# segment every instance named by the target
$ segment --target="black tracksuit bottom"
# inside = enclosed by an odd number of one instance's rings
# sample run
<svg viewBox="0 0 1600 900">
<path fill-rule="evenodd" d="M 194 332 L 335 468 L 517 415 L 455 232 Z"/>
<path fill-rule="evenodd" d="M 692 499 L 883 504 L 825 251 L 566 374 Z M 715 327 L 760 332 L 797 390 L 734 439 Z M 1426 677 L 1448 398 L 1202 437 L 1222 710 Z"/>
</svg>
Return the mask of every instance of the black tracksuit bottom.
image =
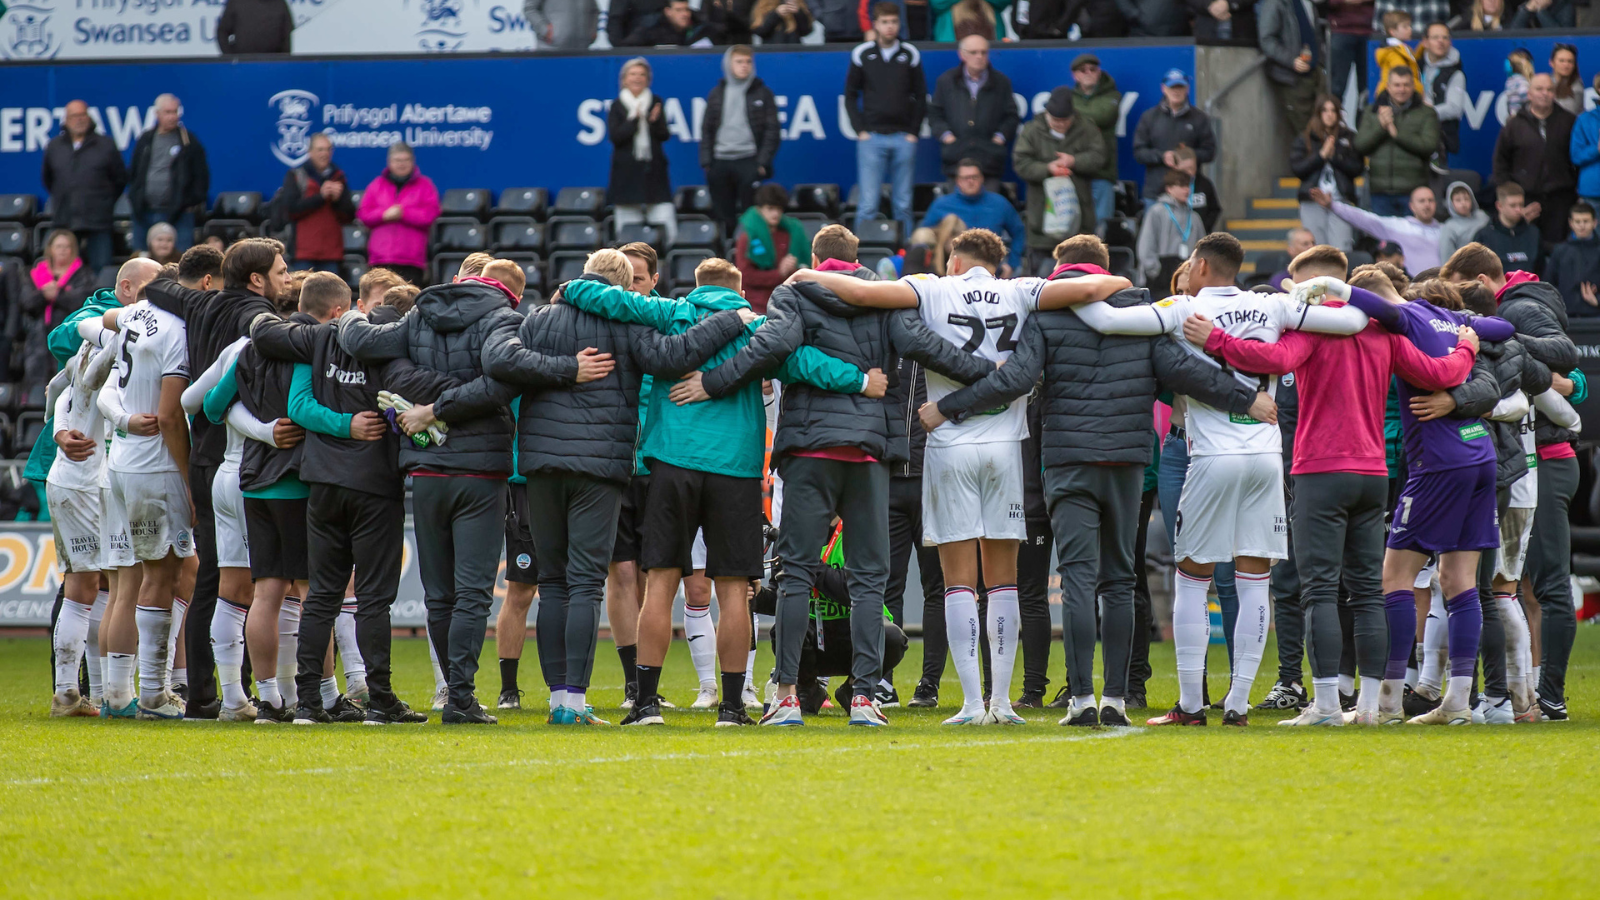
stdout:
<svg viewBox="0 0 1600 900">
<path fill-rule="evenodd" d="M 1570 580 L 1571 542 L 1569 508 L 1579 486 L 1580 468 L 1576 458 L 1540 460 L 1537 506 L 1524 575 L 1541 610 L 1541 668 L 1538 696 L 1550 703 L 1564 704 L 1567 667 L 1576 633 L 1576 623 Z"/>
<path fill-rule="evenodd" d="M 428 633 L 441 664 L 446 666 L 450 701 L 459 709 L 470 709 L 474 704 L 475 677 L 493 601 L 505 527 L 506 482 L 501 478 L 466 476 L 413 476 L 413 508 L 419 568 L 428 615 Z"/>
<path fill-rule="evenodd" d="M 193 711 L 218 699 L 218 688 L 214 673 L 214 658 L 210 640 L 210 628 L 217 600 L 220 579 L 215 534 L 215 521 L 211 490 L 217 466 L 191 464 L 189 471 L 191 493 L 196 513 L 193 531 L 198 567 L 195 586 L 185 618 L 187 625 L 185 636 L 186 657 L 189 676 L 187 711 Z"/>
<path fill-rule="evenodd" d="M 391 683 L 391 609 L 397 594 L 404 544 L 404 503 L 401 498 L 381 496 L 341 486 L 315 483 L 310 485 L 307 519 L 310 586 L 302 607 L 297 658 L 296 684 L 301 706 L 320 707 L 320 689 L 324 659 L 353 568 L 357 605 L 355 614 L 357 643 L 367 669 L 367 683 L 374 703 L 385 707 L 396 702 Z"/>
<path fill-rule="evenodd" d="M 536 636 L 541 669 L 547 685 L 586 691 L 591 681 L 605 581 L 612 556 L 624 485 L 572 473 L 529 474 L 526 487 L 529 514 L 539 575 L 539 605 L 536 621 Z"/>
</svg>

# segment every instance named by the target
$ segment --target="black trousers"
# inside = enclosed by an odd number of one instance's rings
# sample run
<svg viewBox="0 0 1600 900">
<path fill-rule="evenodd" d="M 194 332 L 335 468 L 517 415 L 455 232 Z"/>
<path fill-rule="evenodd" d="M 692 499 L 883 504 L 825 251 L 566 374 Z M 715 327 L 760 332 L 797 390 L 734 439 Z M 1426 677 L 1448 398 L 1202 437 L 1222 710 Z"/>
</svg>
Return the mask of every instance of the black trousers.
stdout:
<svg viewBox="0 0 1600 900">
<path fill-rule="evenodd" d="M 1050 560 L 1054 545 L 1053 531 L 1049 520 L 1028 519 L 1026 524 L 1028 537 L 1019 545 L 1017 568 L 1017 582 L 1020 613 L 1020 644 L 1023 666 L 1023 691 L 1045 692 L 1049 681 L 1047 674 L 1052 633 L 1052 620 L 1049 603 Z"/>
<path fill-rule="evenodd" d="M 801 647 L 799 684 L 807 684 L 818 678 L 851 674 L 854 658 L 851 627 L 848 620 L 836 619 L 822 622 L 822 641 L 818 640 L 817 623 L 814 619 Z M 886 668 L 903 660 L 909 642 L 905 632 L 892 622 L 884 622 L 884 659 Z"/>
<path fill-rule="evenodd" d="M 1480 642 L 1480 656 L 1483 679 L 1482 692 L 1489 697 L 1499 699 L 1509 697 L 1505 656 L 1507 643 L 1504 622 L 1493 594 L 1492 586 L 1497 552 L 1489 550 L 1480 553 L 1477 581 L 1483 620 Z M 1508 490 L 1502 489 L 1499 493 L 1498 510 L 1502 520 L 1508 507 Z"/>
<path fill-rule="evenodd" d="M 218 699 L 218 688 L 214 673 L 214 658 L 210 640 L 211 623 L 214 615 L 219 586 L 219 575 L 215 530 L 215 519 L 211 491 L 217 466 L 191 464 L 189 471 L 190 487 L 196 515 L 193 530 L 198 566 L 195 587 L 185 619 L 187 623 L 185 642 L 189 680 L 187 710 L 196 710 Z"/>
<path fill-rule="evenodd" d="M 625 485 L 579 475 L 555 473 L 528 476 L 526 488 L 529 514 L 539 572 L 539 605 L 536 621 L 536 638 L 542 672 L 548 687 L 565 686 L 585 692 L 590 683 L 598 637 L 598 624 L 606 578 L 615 543 L 617 522 Z"/>
<path fill-rule="evenodd" d="M 755 191 L 762 181 L 756 157 L 752 156 L 747 158 L 727 160 L 713 159 L 706 171 L 707 187 L 712 203 L 713 217 L 722 224 L 724 238 L 731 240 L 739 216 L 752 205 Z M 714 141 L 714 134 L 706 137 Z"/>
<path fill-rule="evenodd" d="M 1295 476 L 1292 533 L 1296 538 L 1293 553 L 1300 580 L 1300 602 L 1306 612 L 1305 629 L 1313 678 L 1334 678 L 1339 674 L 1344 643 L 1340 614 L 1341 604 L 1350 610 L 1356 666 L 1365 677 L 1381 672 L 1387 658 L 1387 626 L 1383 608 L 1382 569 L 1384 554 L 1383 518 L 1387 499 L 1387 479 L 1381 476 L 1334 472 Z M 1345 604 L 1339 603 L 1341 582 L 1350 594 Z"/>
<path fill-rule="evenodd" d="M 1146 684 L 1153 674 L 1149 658 L 1149 649 L 1155 634 L 1155 627 L 1148 575 L 1145 565 L 1149 524 L 1159 493 L 1153 488 L 1142 493 L 1134 550 L 1134 630 L 1129 662 L 1128 697 L 1134 699 L 1146 696 Z"/>
<path fill-rule="evenodd" d="M 339 486 L 315 483 L 310 485 L 307 520 L 310 585 L 307 597 L 303 600 L 299 637 L 296 682 L 300 705 L 319 707 L 323 661 L 353 568 L 357 605 L 355 614 L 357 643 L 367 668 L 367 682 L 373 701 L 386 707 L 396 701 L 391 685 L 391 609 L 397 594 L 404 544 L 404 504 L 401 498 L 385 497 Z"/>
<path fill-rule="evenodd" d="M 1303 677 L 1305 610 L 1301 601 L 1302 583 L 1296 561 L 1294 526 L 1291 518 L 1287 543 L 1288 557 L 1272 567 L 1270 584 L 1279 664 L 1278 681 L 1285 684 L 1302 683 Z M 1293 510 L 1294 483 L 1286 464 L 1285 475 L 1286 509 Z"/>
<path fill-rule="evenodd" d="M 923 598 L 922 626 L 925 646 L 924 673 L 929 665 L 926 648 L 934 640 L 933 633 L 937 629 L 937 646 L 946 647 L 942 609 L 944 587 L 941 568 L 936 547 L 923 547 L 922 535 L 921 476 L 890 478 L 888 521 L 889 543 L 889 571 L 885 602 L 895 623 L 904 628 L 905 593 L 909 576 L 909 561 L 914 552 L 917 558 Z M 883 677 L 893 682 L 893 667 L 886 662 Z M 930 617 L 930 609 L 940 610 L 937 621 Z M 943 662 L 941 653 L 938 672 L 942 676 Z"/>
<path fill-rule="evenodd" d="M 1541 610 L 1541 669 L 1538 695 L 1549 703 L 1564 703 L 1566 672 L 1576 632 L 1576 623 L 1570 580 L 1571 552 L 1570 506 L 1579 485 L 1580 469 L 1577 459 L 1542 459 L 1539 464 L 1538 501 L 1524 575 Z"/>
<path fill-rule="evenodd" d="M 1103 631 L 1103 690 L 1106 697 L 1127 697 L 1129 662 L 1133 638 L 1134 547 L 1137 530 L 1136 516 L 1128 515 L 1141 505 L 1135 500 L 1142 494 L 1143 468 L 1135 465 L 1071 465 L 1044 468 L 1044 492 L 1054 528 L 1062 593 L 1064 642 L 1069 683 L 1075 692 L 1093 693 L 1093 667 L 1097 631 Z M 1103 608 L 1103 628 L 1096 628 L 1096 603 Z"/>
<path fill-rule="evenodd" d="M 474 682 L 493 600 L 506 520 L 506 482 L 495 477 L 413 477 L 413 507 L 419 568 L 429 620 L 428 632 L 441 665 L 446 666 L 450 700 L 459 710 L 473 707 Z"/>
</svg>

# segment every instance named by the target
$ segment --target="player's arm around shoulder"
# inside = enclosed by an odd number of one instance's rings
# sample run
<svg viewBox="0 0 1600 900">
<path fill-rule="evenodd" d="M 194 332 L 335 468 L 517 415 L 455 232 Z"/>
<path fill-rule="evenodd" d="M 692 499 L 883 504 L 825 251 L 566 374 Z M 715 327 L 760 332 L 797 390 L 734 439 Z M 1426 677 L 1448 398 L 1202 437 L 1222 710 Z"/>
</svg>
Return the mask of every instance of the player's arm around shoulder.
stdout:
<svg viewBox="0 0 1600 900">
<path fill-rule="evenodd" d="M 397 321 L 378 325 L 372 324 L 364 312 L 351 308 L 338 319 L 338 342 L 343 350 L 362 362 L 382 362 L 407 356 L 410 342 L 410 330 L 414 312 Z"/>
<path fill-rule="evenodd" d="M 826 288 L 841 300 L 850 305 L 886 309 L 915 308 L 919 302 L 919 295 L 911 282 L 915 279 L 931 278 L 937 281 L 937 276 L 925 275 L 910 276 L 896 281 L 867 281 L 842 272 L 822 272 L 807 268 L 798 270 L 790 277 L 789 281 L 812 281 Z"/>
</svg>

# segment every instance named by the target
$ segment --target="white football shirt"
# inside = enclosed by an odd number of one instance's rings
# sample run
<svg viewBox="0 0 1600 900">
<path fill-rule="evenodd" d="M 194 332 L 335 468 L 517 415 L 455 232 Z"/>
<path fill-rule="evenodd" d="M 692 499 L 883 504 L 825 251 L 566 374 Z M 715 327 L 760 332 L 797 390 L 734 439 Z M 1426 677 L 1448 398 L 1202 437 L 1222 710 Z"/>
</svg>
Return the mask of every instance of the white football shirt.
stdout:
<svg viewBox="0 0 1600 900">
<path fill-rule="evenodd" d="M 71 374 L 71 385 L 57 398 L 51 427 L 55 432 L 76 430 L 94 443 L 90 458 L 75 462 L 58 450 L 47 476 L 47 484 L 82 491 L 97 491 L 100 485 L 106 457 L 105 448 L 106 424 L 96 402 L 96 392 L 83 383 L 84 371 L 98 348 L 86 341 L 66 365 Z"/>
<path fill-rule="evenodd" d="M 188 378 L 186 334 L 184 321 L 145 302 L 141 301 L 126 309 L 114 345 L 117 358 L 111 378 L 120 390 L 122 405 L 130 415 L 145 414 L 155 415 L 158 411 L 163 378 L 170 377 Z M 143 473 L 177 471 L 176 463 L 167 450 L 161 435 L 141 436 L 118 432 L 113 441 L 108 463 L 110 469 L 126 473 Z"/>
<path fill-rule="evenodd" d="M 1046 280 L 1037 278 L 997 279 L 986 269 L 975 267 L 958 276 L 914 275 L 902 279 L 917 292 L 921 320 L 937 334 L 965 351 L 1002 364 L 1015 348 L 1022 325 L 1037 305 Z M 960 423 L 949 422 L 927 435 L 927 447 L 939 447 L 975 443 L 1024 440 L 1027 436 L 1026 401 L 1025 396 L 993 410 L 979 413 Z M 933 403 L 965 386 L 933 371 L 926 372 L 928 400 Z"/>
</svg>

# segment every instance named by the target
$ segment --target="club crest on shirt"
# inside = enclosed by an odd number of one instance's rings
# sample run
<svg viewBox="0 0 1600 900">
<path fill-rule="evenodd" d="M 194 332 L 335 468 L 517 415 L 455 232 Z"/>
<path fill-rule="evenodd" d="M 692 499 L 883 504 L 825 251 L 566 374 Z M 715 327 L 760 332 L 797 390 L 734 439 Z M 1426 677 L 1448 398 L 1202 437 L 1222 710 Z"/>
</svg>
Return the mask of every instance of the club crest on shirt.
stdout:
<svg viewBox="0 0 1600 900">
<path fill-rule="evenodd" d="M 530 555 L 526 553 L 522 553 L 517 556 L 516 560 L 516 564 L 519 569 L 525 570 L 529 568 L 531 564 L 531 559 Z"/>
</svg>

